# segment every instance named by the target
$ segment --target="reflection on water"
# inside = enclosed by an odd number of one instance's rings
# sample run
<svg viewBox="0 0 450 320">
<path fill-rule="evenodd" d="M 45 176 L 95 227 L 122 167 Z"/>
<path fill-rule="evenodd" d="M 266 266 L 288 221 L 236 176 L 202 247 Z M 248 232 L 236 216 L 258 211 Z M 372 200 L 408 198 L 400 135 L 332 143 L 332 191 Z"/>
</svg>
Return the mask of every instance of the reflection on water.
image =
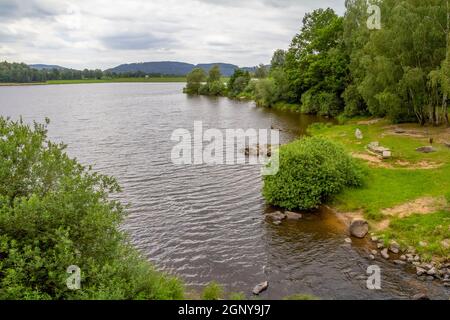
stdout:
<svg viewBox="0 0 450 320">
<path fill-rule="evenodd" d="M 206 166 L 176 166 L 171 163 L 170 156 L 173 145 L 170 139 L 173 129 L 184 128 L 192 131 L 194 121 L 202 120 L 205 128 L 232 129 L 254 129 L 282 128 L 281 143 L 288 142 L 304 134 L 308 124 L 322 119 L 290 113 L 279 112 L 255 107 L 253 103 L 233 101 L 222 98 L 189 97 L 181 93 L 182 84 L 98 84 L 94 85 L 78 85 L 0 88 L 0 114 L 16 118 L 22 114 L 27 121 L 35 120 L 42 121 L 46 116 L 52 120 L 49 133 L 52 139 L 63 141 L 69 145 L 69 153 L 84 163 L 94 164 L 97 170 L 117 177 L 124 189 L 121 200 L 131 203 L 128 218 L 123 228 L 129 232 L 135 245 L 158 267 L 180 275 L 193 288 L 198 288 L 213 280 L 223 283 L 228 291 L 242 291 L 250 295 L 253 285 L 269 279 L 269 290 L 263 294 L 263 298 L 278 298 L 298 293 L 310 293 L 327 299 L 408 298 L 420 291 L 428 291 L 429 295 L 438 298 L 448 298 L 448 293 L 442 287 L 416 280 L 413 274 L 383 261 L 376 261 L 382 268 L 382 291 L 366 290 L 366 268 L 373 263 L 367 259 L 367 253 L 363 243 L 345 244 L 345 228 L 331 212 L 323 211 L 309 215 L 299 222 L 287 222 L 278 227 L 264 221 L 264 213 L 274 210 L 265 204 L 260 192 L 262 186 L 259 167 L 239 165 Z"/>
</svg>

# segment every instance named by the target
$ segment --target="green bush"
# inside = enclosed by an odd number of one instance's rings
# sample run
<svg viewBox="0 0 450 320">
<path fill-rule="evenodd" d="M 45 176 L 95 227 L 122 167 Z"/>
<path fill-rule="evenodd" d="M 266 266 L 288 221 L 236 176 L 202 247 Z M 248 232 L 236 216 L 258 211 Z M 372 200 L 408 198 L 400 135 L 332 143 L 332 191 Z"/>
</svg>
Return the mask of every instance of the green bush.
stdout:
<svg viewBox="0 0 450 320">
<path fill-rule="evenodd" d="M 264 177 L 263 195 L 268 203 L 292 210 L 297 209 L 306 210 L 316 208 L 331 196 L 338 193 L 346 186 L 360 186 L 362 182 L 362 170 L 351 157 L 339 145 L 319 137 L 302 139 L 281 147 L 280 152 L 279 172 L 275 175 Z"/>
<path fill-rule="evenodd" d="M 218 300 L 222 298 L 224 293 L 223 289 L 219 284 L 215 282 L 212 282 L 206 286 L 203 291 L 201 296 L 202 300 Z"/>
<path fill-rule="evenodd" d="M 35 124 L 31 127 L 20 122 L 13 122 L 0 117 L 0 299 L 179 299 L 183 297 L 183 286 L 178 280 L 155 271 L 130 245 L 125 234 L 118 230 L 125 216 L 124 207 L 118 202 L 110 199 L 110 195 L 121 190 L 113 178 L 98 174 L 69 158 L 64 151 L 65 146 L 47 141 L 46 125 Z M 68 276 L 67 267 L 77 265 L 81 271 L 81 289 L 73 291 L 66 286 Z"/>
</svg>

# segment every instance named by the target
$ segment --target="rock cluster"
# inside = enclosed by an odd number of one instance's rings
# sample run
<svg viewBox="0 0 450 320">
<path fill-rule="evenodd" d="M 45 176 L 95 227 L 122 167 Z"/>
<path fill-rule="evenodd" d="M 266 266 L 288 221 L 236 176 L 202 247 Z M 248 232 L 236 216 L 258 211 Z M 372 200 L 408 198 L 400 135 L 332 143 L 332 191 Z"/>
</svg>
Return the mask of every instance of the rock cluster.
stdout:
<svg viewBox="0 0 450 320">
<path fill-rule="evenodd" d="M 392 157 L 392 153 L 390 149 L 380 146 L 379 142 L 371 142 L 367 147 L 368 150 L 373 153 L 383 158 L 384 159 L 388 159 Z"/>
<path fill-rule="evenodd" d="M 415 267 L 417 277 L 424 281 L 430 281 L 437 280 L 441 281 L 444 286 L 450 287 L 450 263 L 424 262 L 412 247 L 406 249 L 401 247 L 396 241 L 391 241 L 386 247 L 383 241 L 373 234 L 371 238 L 373 243 L 375 243 L 380 251 L 379 253 L 384 259 L 389 260 L 392 258 L 393 263 L 400 266 L 405 266 L 409 264 Z M 378 254 L 378 250 L 372 250 L 368 256 L 372 261 Z"/>
<path fill-rule="evenodd" d="M 283 213 L 279 211 L 275 211 L 277 212 L 270 213 L 266 215 L 266 218 L 276 225 L 280 225 L 284 220 L 288 220 L 297 221 L 302 219 L 303 215 L 299 213 L 288 211 L 284 213 Z"/>
<path fill-rule="evenodd" d="M 425 147 L 420 147 L 416 149 L 417 152 L 424 153 L 432 153 L 437 151 L 434 147 L 430 146 L 423 146 Z"/>
</svg>

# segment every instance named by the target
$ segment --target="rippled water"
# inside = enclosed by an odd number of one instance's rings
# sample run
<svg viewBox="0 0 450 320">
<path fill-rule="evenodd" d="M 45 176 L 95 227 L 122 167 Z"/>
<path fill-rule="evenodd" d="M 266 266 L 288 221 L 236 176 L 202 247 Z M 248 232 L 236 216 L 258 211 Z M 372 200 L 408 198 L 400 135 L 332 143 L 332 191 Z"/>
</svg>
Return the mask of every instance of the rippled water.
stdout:
<svg viewBox="0 0 450 320">
<path fill-rule="evenodd" d="M 130 234 L 137 247 L 159 268 L 178 274 L 195 290 L 212 280 L 223 283 L 228 291 L 243 291 L 249 296 L 254 285 L 268 279 L 270 287 L 261 297 L 276 299 L 298 293 L 312 294 L 328 299 L 408 298 L 417 293 L 425 291 L 435 298 L 448 298 L 449 292 L 435 284 L 418 281 L 410 270 L 404 270 L 383 261 L 375 261 L 382 269 L 382 290 L 374 291 L 366 289 L 366 268 L 375 262 L 368 261 L 365 243 L 357 242 L 351 246 L 344 243 L 345 229 L 332 213 L 324 211 L 309 215 L 303 221 L 274 226 L 264 221 L 264 214 L 275 209 L 265 206 L 261 193 L 260 168 L 255 166 L 174 166 L 169 159 L 174 142 L 169 141 L 173 130 L 184 127 L 192 132 L 194 121 L 201 120 L 206 128 L 282 128 L 282 142 L 288 142 L 304 134 L 307 125 L 320 119 L 295 114 L 271 111 L 255 107 L 252 103 L 232 101 L 224 98 L 189 97 L 181 94 L 183 84 L 137 84 L 133 83 L 19 87 L 0 87 L 0 115 L 18 118 L 21 114 L 26 121 L 36 120 L 41 122 L 48 116 L 52 121 L 49 130 L 50 138 L 69 144 L 69 154 L 86 164 L 94 164 L 97 170 L 117 177 L 124 189 L 121 199 L 131 204 L 129 215 L 124 227 Z"/>
</svg>

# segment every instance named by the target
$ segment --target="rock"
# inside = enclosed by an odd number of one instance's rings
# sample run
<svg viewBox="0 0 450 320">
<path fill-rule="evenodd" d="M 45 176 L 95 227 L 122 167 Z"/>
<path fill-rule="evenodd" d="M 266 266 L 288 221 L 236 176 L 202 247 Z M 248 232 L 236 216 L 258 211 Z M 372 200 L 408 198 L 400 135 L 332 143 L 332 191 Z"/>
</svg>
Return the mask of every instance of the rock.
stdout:
<svg viewBox="0 0 450 320">
<path fill-rule="evenodd" d="M 415 257 L 414 255 L 414 260 L 415 262 L 419 262 L 420 260 L 420 256 L 416 255 Z"/>
<path fill-rule="evenodd" d="M 378 253 L 378 251 L 376 250 L 372 250 L 371 253 L 372 255 L 376 256 Z"/>
<path fill-rule="evenodd" d="M 402 134 L 406 132 L 405 130 L 400 128 L 397 128 L 393 131 L 397 134 Z"/>
<path fill-rule="evenodd" d="M 378 242 L 379 238 L 375 236 L 372 236 L 371 239 L 371 241 L 376 242 Z"/>
<path fill-rule="evenodd" d="M 435 276 L 437 273 L 435 267 L 432 267 L 431 269 L 427 271 L 427 274 L 430 276 Z"/>
<path fill-rule="evenodd" d="M 427 271 L 424 269 L 418 266 L 416 268 L 416 272 L 417 276 L 421 276 L 424 275 Z"/>
<path fill-rule="evenodd" d="M 428 281 L 434 281 L 434 277 L 432 276 L 427 276 L 426 279 Z"/>
<path fill-rule="evenodd" d="M 347 239 L 343 240 L 347 243 L 351 244 L 352 242 L 353 241 L 349 238 L 345 238 Z"/>
<path fill-rule="evenodd" d="M 450 288 L 450 283 L 446 282 L 448 283 L 444 283 L 444 287 L 449 288 Z"/>
<path fill-rule="evenodd" d="M 416 151 L 422 153 L 432 153 L 437 151 L 434 147 L 430 146 L 426 146 L 418 148 L 417 147 Z"/>
<path fill-rule="evenodd" d="M 302 214 L 288 211 L 286 212 L 285 213 L 287 220 L 300 220 L 304 217 L 303 216 Z"/>
<path fill-rule="evenodd" d="M 384 259 L 388 260 L 390 257 L 388 253 L 388 249 L 384 248 L 386 249 L 384 249 L 381 251 L 381 255 Z"/>
<path fill-rule="evenodd" d="M 405 261 L 407 260 L 407 257 L 405 255 L 401 255 L 400 258 L 400 260 Z"/>
<path fill-rule="evenodd" d="M 375 260 L 375 256 L 371 254 L 369 256 L 370 261 L 371 260 Z"/>
<path fill-rule="evenodd" d="M 278 226 L 282 224 L 282 222 L 280 221 L 275 221 L 271 222 L 274 223 L 272 224 Z"/>
<path fill-rule="evenodd" d="M 367 234 L 369 230 L 369 226 L 367 222 L 367 221 L 356 219 L 357 220 L 353 220 L 350 226 L 349 230 L 351 235 L 357 238 L 361 238 L 360 239 L 364 238 Z"/>
<path fill-rule="evenodd" d="M 400 250 L 400 246 L 397 242 L 393 241 L 392 241 L 389 248 L 390 251 L 395 254 L 398 254 Z"/>
<path fill-rule="evenodd" d="M 363 135 L 360 129 L 356 129 L 355 134 L 356 139 L 361 140 L 363 139 Z"/>
<path fill-rule="evenodd" d="M 268 282 L 266 281 L 264 282 L 259 284 L 253 289 L 253 293 L 254 295 L 258 295 L 262 293 L 263 291 L 267 290 L 268 286 Z"/>
<path fill-rule="evenodd" d="M 378 249 L 383 249 L 384 247 L 385 246 L 381 243 L 378 243 L 377 246 Z"/>
<path fill-rule="evenodd" d="M 415 248 L 410 246 L 409 248 L 408 246 L 407 252 L 410 254 L 414 255 L 416 253 L 416 249 Z"/>
<path fill-rule="evenodd" d="M 370 151 L 385 159 L 391 158 L 392 154 L 390 149 L 380 146 L 379 142 L 371 142 L 367 147 L 369 151 Z"/>
<path fill-rule="evenodd" d="M 449 148 L 450 148 L 450 142 L 444 142 L 444 145 Z"/>
<path fill-rule="evenodd" d="M 394 260 L 394 263 L 397 265 L 406 265 L 406 262 L 401 260 Z"/>
<path fill-rule="evenodd" d="M 450 241 L 449 239 L 445 239 L 441 241 L 441 245 L 445 248 L 447 249 L 450 248 Z"/>
<path fill-rule="evenodd" d="M 418 266 L 420 266 L 420 262 L 413 262 L 412 264 L 417 267 Z M 408 262 L 409 262 L 409 261 L 408 260 Z"/>
<path fill-rule="evenodd" d="M 412 297 L 412 300 L 430 300 L 430 299 L 426 294 L 422 293 L 418 294 L 417 294 Z"/>
<path fill-rule="evenodd" d="M 286 219 L 286 215 L 278 211 L 277 212 L 271 213 L 267 215 L 267 218 L 271 219 L 273 221 L 281 221 L 285 219 Z"/>
</svg>

